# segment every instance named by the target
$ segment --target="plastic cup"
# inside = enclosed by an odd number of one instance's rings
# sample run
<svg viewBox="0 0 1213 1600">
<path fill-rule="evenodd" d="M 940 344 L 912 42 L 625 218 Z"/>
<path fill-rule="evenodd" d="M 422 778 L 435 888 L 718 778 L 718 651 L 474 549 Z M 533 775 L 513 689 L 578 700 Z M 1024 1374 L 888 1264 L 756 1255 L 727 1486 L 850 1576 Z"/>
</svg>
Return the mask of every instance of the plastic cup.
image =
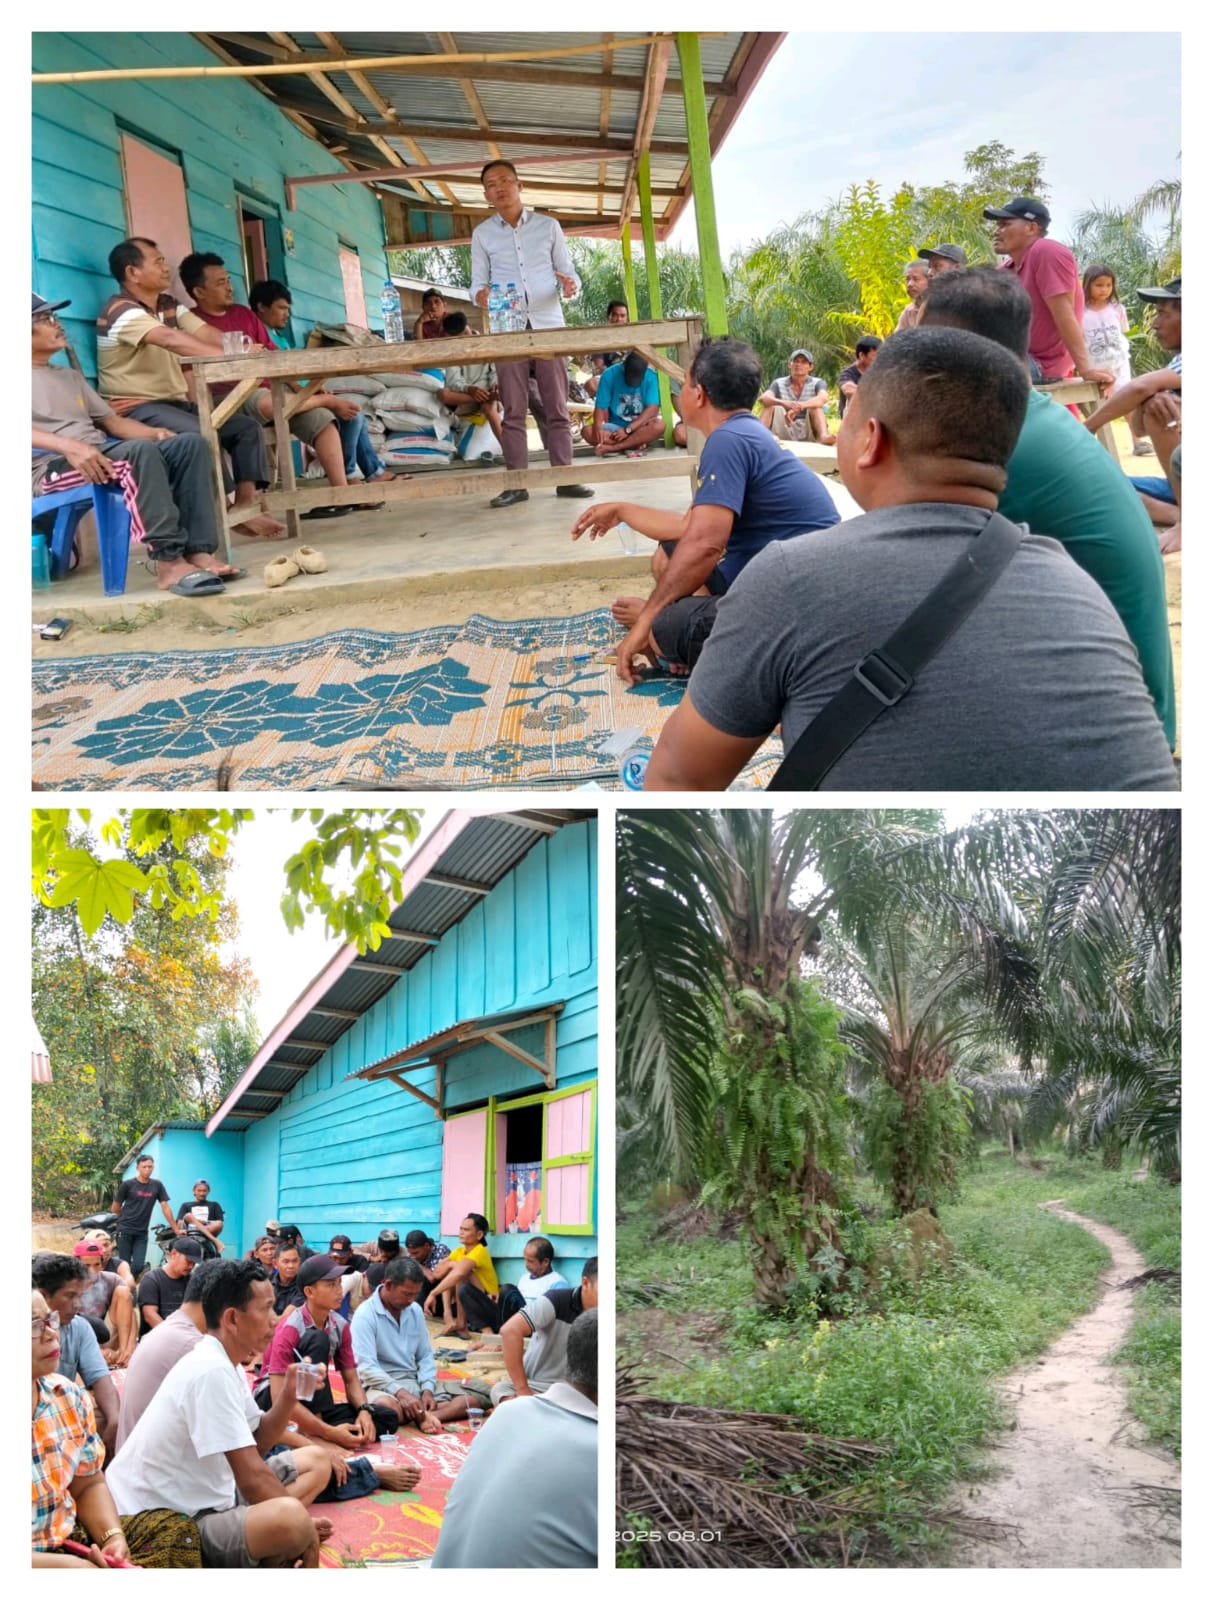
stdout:
<svg viewBox="0 0 1213 1600">
<path fill-rule="evenodd" d="M 319 1387 L 324 1370 L 318 1364 L 306 1361 L 301 1361 L 295 1364 L 295 1386 L 296 1398 L 305 1401 L 311 1399 Z"/>
<path fill-rule="evenodd" d="M 484 1412 L 482 1408 L 474 1407 L 469 1407 L 467 1413 L 467 1419 L 471 1432 L 478 1432 L 483 1424 L 484 1418 Z"/>
<path fill-rule="evenodd" d="M 625 553 L 629 555 L 638 555 L 645 554 L 652 542 L 625 522 L 619 522 L 617 526 L 617 531 Z"/>
</svg>

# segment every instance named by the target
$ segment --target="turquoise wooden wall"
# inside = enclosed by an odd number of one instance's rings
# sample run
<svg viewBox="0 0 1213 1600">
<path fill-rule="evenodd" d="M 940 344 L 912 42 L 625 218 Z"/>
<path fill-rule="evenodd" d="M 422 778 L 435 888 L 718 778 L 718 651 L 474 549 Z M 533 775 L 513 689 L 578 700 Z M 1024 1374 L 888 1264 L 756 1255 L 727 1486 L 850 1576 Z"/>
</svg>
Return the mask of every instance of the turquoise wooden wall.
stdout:
<svg viewBox="0 0 1213 1600">
<path fill-rule="evenodd" d="M 153 1175 L 163 1183 L 168 1192 L 174 1217 L 183 1202 L 192 1200 L 193 1183 L 204 1178 L 210 1185 L 210 1198 L 224 1207 L 224 1230 L 221 1236 L 227 1254 L 242 1253 L 249 1245 L 241 1243 L 245 1233 L 244 1216 L 244 1136 L 219 1129 L 209 1140 L 202 1131 L 167 1129 L 144 1146 L 140 1153 L 153 1156 L 155 1163 Z M 124 1172 L 123 1177 L 136 1177 L 136 1165 L 133 1160 Z M 164 1221 L 158 1206 L 153 1214 L 152 1227 Z"/>
<path fill-rule="evenodd" d="M 585 822 L 563 828 L 534 847 L 518 866 L 323 1057 L 276 1111 L 246 1134 L 244 1214 L 254 1235 L 268 1217 L 298 1224 L 308 1244 L 322 1248 L 337 1230 L 359 1239 L 372 1239 L 382 1227 L 421 1228 L 438 1237 L 443 1124 L 426 1105 L 392 1083 L 346 1082 L 348 1074 L 460 1020 L 554 1000 L 566 1002 L 557 1024 L 557 1086 L 597 1077 L 597 878 L 595 825 Z M 448 1111 L 496 1095 L 541 1091 L 543 1082 L 523 1064 L 486 1045 L 451 1061 L 445 1098 Z M 597 1253 L 596 1236 L 553 1236 L 559 1265 L 574 1282 L 586 1258 Z M 504 1263 L 507 1282 L 520 1268 L 524 1238 L 502 1234 L 489 1239 L 493 1257 Z M 416 1074 L 417 1086 L 433 1094 L 432 1073 Z"/>
<path fill-rule="evenodd" d="M 242 302 L 237 192 L 261 206 L 275 208 L 283 227 L 294 234 L 294 249 L 285 256 L 285 276 L 293 297 L 293 331 L 298 342 L 315 321 L 345 321 L 345 306 L 338 256 L 339 242 L 359 251 L 369 319 L 378 327 L 379 296 L 387 269 L 382 211 L 365 185 L 322 185 L 301 188 L 293 213 L 286 208 L 284 176 L 343 171 L 337 161 L 291 123 L 247 81 L 238 79 L 151 79 L 32 87 L 33 290 L 50 300 L 72 299 L 65 318 L 71 340 L 87 373 L 95 375 L 95 314 L 115 288 L 106 265 L 108 252 L 127 235 L 119 139 L 124 131 L 180 157 L 183 164 L 194 250 L 218 252 L 232 268 Z M 34 72 L 78 71 L 112 67 L 218 65 L 218 59 L 187 33 L 33 33 Z"/>
</svg>

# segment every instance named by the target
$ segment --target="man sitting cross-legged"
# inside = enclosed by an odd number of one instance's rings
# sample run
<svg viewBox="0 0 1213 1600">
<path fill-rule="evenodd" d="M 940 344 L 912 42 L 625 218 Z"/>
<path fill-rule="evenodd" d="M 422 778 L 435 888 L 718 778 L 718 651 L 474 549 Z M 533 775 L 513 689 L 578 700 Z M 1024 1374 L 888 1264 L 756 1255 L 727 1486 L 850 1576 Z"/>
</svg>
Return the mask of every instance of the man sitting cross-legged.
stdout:
<svg viewBox="0 0 1213 1600">
<path fill-rule="evenodd" d="M 253 1260 L 218 1260 L 207 1264 L 201 1304 L 206 1335 L 168 1371 L 106 1474 L 118 1511 L 125 1516 L 163 1506 L 193 1518 L 198 1524 L 205 1567 L 317 1566 L 319 1543 L 332 1527 L 312 1519 L 305 1508 L 327 1484 L 332 1473 L 326 1452 L 305 1448 L 262 1459 L 262 1453 L 279 1443 L 289 1426 L 294 1394 L 286 1393 L 262 1416 L 250 1396 L 242 1365 L 258 1355 L 267 1340 L 271 1292 L 261 1265 Z"/>
<path fill-rule="evenodd" d="M 469 1328 L 476 1332 L 486 1327 L 496 1334 L 502 1322 L 517 1310 L 522 1298 L 514 1284 L 500 1285 L 486 1242 L 489 1226 L 486 1217 L 470 1212 L 461 1222 L 459 1228 L 460 1245 L 432 1268 L 431 1280 L 435 1285 L 427 1295 L 424 1308 L 427 1315 L 435 1316 L 438 1303 L 452 1287 L 456 1292 L 457 1313 L 454 1322 L 448 1321 L 442 1330 L 443 1335 L 467 1338 Z"/>
<path fill-rule="evenodd" d="M 358 1375 L 348 1323 L 339 1313 L 344 1268 L 326 1255 L 314 1254 L 299 1268 L 298 1281 L 304 1295 L 304 1306 L 289 1307 L 275 1327 L 254 1395 L 263 1410 L 277 1402 L 285 1388 L 295 1392 L 295 1364 L 309 1361 L 323 1368 L 323 1378 L 309 1397 L 294 1399 L 292 1413 L 293 1425 L 310 1440 L 331 1443 L 348 1449 L 374 1442 L 378 1436 L 393 1429 L 397 1419 L 391 1407 L 369 1405 Z M 335 1401 L 330 1382 L 330 1366 L 341 1374 L 347 1400 Z"/>
<path fill-rule="evenodd" d="M 222 357 L 222 335 L 189 309 L 178 304 L 170 292 L 171 269 L 155 242 L 139 237 L 124 240 L 110 251 L 109 268 L 120 289 L 104 304 L 97 318 L 98 390 L 116 412 L 156 428 L 197 435 L 200 430 L 197 405 L 192 398 L 193 375 L 188 378 L 181 362 L 189 358 Z M 254 510 L 255 491 L 268 485 L 269 473 L 261 425 L 239 410 L 218 429 L 218 437 L 231 459 L 238 532 L 247 537 L 285 538 L 286 524 Z"/>
<path fill-rule="evenodd" d="M 586 1263 L 577 1289 L 556 1288 L 527 1301 L 525 1306 L 501 1327 L 502 1354 L 509 1377 L 493 1385 L 491 1395 L 494 1406 L 518 1396 L 544 1393 L 552 1384 L 566 1377 L 568 1336 L 571 1327 L 583 1310 L 595 1309 L 598 1304 L 598 1258 L 592 1257 Z"/>
<path fill-rule="evenodd" d="M 424 1433 L 439 1433 L 443 1423 L 466 1416 L 471 1396 L 467 1387 L 439 1380 L 420 1301 L 427 1280 L 420 1265 L 405 1254 L 388 1262 L 380 1285 L 355 1311 L 351 1326 L 353 1349 L 369 1405 L 391 1408 L 397 1423 L 414 1424 Z M 480 1384 L 482 1404 L 487 1401 L 488 1388 Z"/>
<path fill-rule="evenodd" d="M 661 415 L 659 387 L 656 373 L 638 352 L 630 352 L 623 360 L 605 368 L 596 389 L 593 419 L 582 427 L 582 437 L 600 456 L 617 452 L 640 453 L 663 435 L 664 423 Z"/>
<path fill-rule="evenodd" d="M 821 480 L 798 459 L 784 451 L 751 410 L 760 390 L 761 370 L 756 352 L 740 340 L 724 338 L 706 341 L 696 353 L 679 400 L 683 420 L 706 435 L 693 501 L 687 513 L 661 511 L 633 503 L 607 502 L 590 507 L 573 526 L 572 536 L 600 536 L 621 521 L 659 542 L 651 566 L 656 585 L 648 598 L 619 597 L 612 605 L 612 616 L 629 630 L 616 651 L 618 676 L 630 684 L 636 681 L 635 655 L 661 656 L 683 672 L 693 667 L 714 623 L 717 603 L 752 558 L 769 544 L 833 526 L 840 516 Z"/>
<path fill-rule="evenodd" d="M 1026 410 L 1029 380 L 1023 360 L 991 340 L 958 328 L 917 327 L 886 341 L 847 410 L 839 435 L 838 458 L 842 482 L 868 515 L 808 538 L 773 544 L 751 563 L 727 595 L 684 698 L 665 725 L 646 770 L 646 788 L 724 789 L 777 726 L 789 751 L 823 708 L 850 682 L 876 681 L 878 703 L 898 680 L 872 653 L 880 650 L 950 570 L 965 560 L 996 509 Z M 908 691 L 854 739 L 819 781 L 825 788 L 947 790 L 1175 790 L 1177 783 L 1165 736 L 1123 624 L 1103 591 L 1054 541 L 1024 534 L 1003 571 L 921 668 Z"/>
<path fill-rule="evenodd" d="M 834 436 L 829 433 L 825 418 L 825 407 L 829 401 L 828 388 L 824 380 L 813 376 L 813 358 L 807 349 L 797 348 L 788 359 L 788 376 L 775 379 L 768 390 L 759 397 L 763 409 L 761 420 L 779 439 L 803 442 L 810 440 L 827 445 L 834 443 Z"/>
<path fill-rule="evenodd" d="M 157 562 L 157 587 L 185 595 L 223 592 L 223 582 L 244 575 L 215 555 L 219 544 L 212 498 L 210 457 L 199 434 L 179 434 L 120 415 L 73 368 L 52 364 L 53 357 L 67 346 L 66 334 L 55 313 L 71 301 L 51 303 L 32 296 L 32 405 L 33 487 L 54 491 L 47 475 L 77 473 L 89 483 L 104 484 L 120 480 L 119 461 L 133 477 L 134 509 L 151 557 Z"/>
</svg>

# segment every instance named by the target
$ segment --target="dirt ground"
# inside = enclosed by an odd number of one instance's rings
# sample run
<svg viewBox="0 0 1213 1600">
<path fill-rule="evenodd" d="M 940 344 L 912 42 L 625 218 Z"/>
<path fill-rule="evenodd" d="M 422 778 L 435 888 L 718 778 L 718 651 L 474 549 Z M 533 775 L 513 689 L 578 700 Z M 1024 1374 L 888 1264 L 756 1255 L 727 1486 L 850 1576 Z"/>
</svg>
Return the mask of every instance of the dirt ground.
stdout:
<svg viewBox="0 0 1213 1600">
<path fill-rule="evenodd" d="M 1005 1538 L 967 1541 L 953 1552 L 952 1566 L 982 1568 L 1159 1568 L 1180 1566 L 1178 1503 L 1181 1470 L 1167 1451 L 1141 1443 L 1141 1430 L 1127 1408 L 1122 1370 L 1108 1363 L 1130 1330 L 1134 1295 L 1116 1286 L 1146 1269 L 1143 1258 L 1122 1233 L 1067 1210 L 1061 1201 L 1047 1202 L 1059 1217 L 1084 1228 L 1108 1248 L 1112 1262 L 1101 1277 L 1106 1289 L 1094 1310 L 1078 1320 L 1032 1366 L 1013 1375 L 1003 1388 L 1016 1410 L 1013 1430 L 989 1458 L 993 1476 L 957 1498 L 956 1511 L 1012 1526 Z M 1137 1502 L 1142 1485 L 1176 1491 L 1176 1515 Z"/>
</svg>

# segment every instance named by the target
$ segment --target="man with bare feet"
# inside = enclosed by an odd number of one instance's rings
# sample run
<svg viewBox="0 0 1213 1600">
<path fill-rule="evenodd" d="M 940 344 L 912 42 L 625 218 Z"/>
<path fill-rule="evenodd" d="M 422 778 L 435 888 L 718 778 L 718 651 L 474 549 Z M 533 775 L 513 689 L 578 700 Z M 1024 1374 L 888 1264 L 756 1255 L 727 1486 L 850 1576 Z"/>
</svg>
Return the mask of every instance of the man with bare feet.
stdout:
<svg viewBox="0 0 1213 1600">
<path fill-rule="evenodd" d="M 436 1364 L 419 1298 L 425 1289 L 426 1277 L 420 1265 L 406 1254 L 387 1262 L 382 1280 L 371 1296 L 356 1309 L 351 1324 L 353 1348 L 368 1404 L 392 1409 L 398 1424 L 413 1424 L 424 1433 L 441 1433 L 443 1423 L 466 1417 L 471 1394 L 467 1386 L 438 1380 Z M 487 1402 L 488 1388 L 482 1384 L 481 1402 Z"/>
<path fill-rule="evenodd" d="M 598 456 L 622 452 L 634 457 L 642 454 L 650 444 L 662 436 L 664 430 L 657 377 L 642 355 L 631 351 L 624 359 L 606 368 L 597 385 L 593 420 L 582 427 L 583 440 L 594 447 Z"/>
<path fill-rule="evenodd" d="M 206 446 L 198 434 L 179 434 L 120 415 L 70 367 L 52 364 L 52 358 L 67 346 L 67 337 L 55 313 L 71 302 L 48 303 L 36 295 L 32 297 L 32 405 L 33 487 L 49 492 L 78 480 L 100 484 L 121 483 L 129 491 L 150 552 L 157 564 L 157 586 L 179 594 L 222 593 L 224 582 L 245 575 L 216 557 L 218 539 L 211 495 L 210 462 Z"/>
<path fill-rule="evenodd" d="M 778 438 L 802 442 L 811 440 L 827 445 L 835 442 L 825 423 L 824 409 L 830 398 L 825 380 L 813 376 L 813 357 L 807 349 L 797 348 L 788 359 L 788 376 L 775 379 L 768 390 L 760 396 L 761 420 Z"/>
<path fill-rule="evenodd" d="M 621 597 L 612 604 L 612 615 L 628 632 L 616 651 L 618 677 L 630 685 L 638 679 L 634 656 L 664 657 L 676 673 L 692 669 L 714 624 L 717 602 L 754 556 L 772 543 L 836 525 L 840 515 L 819 477 L 783 449 L 751 411 L 760 389 L 761 373 L 758 357 L 750 346 L 732 337 L 706 341 L 696 353 L 679 398 L 683 421 L 706 435 L 693 502 L 686 513 L 661 511 L 632 503 L 611 502 L 594 505 L 573 525 L 572 536 L 600 536 L 622 521 L 659 543 L 651 564 L 655 585 L 649 598 Z"/>
<path fill-rule="evenodd" d="M 329 1482 L 331 1471 L 326 1453 L 305 1447 L 263 1459 L 262 1451 L 275 1445 L 289 1426 L 293 1395 L 285 1396 L 262 1417 L 251 1399 L 242 1366 L 261 1351 L 268 1336 L 272 1295 L 262 1267 L 253 1260 L 212 1262 L 201 1299 L 206 1333 L 168 1372 L 107 1472 L 108 1485 L 121 1516 L 166 1507 L 196 1520 L 201 1538 L 203 1565 L 212 1567 L 317 1566 L 319 1544 L 332 1530 L 328 1521 L 313 1520 L 305 1508 Z"/>
<path fill-rule="evenodd" d="M 177 304 L 170 292 L 171 269 L 154 241 L 137 237 L 122 241 L 109 254 L 109 267 L 120 289 L 102 308 L 97 320 L 98 388 L 116 413 L 176 434 L 199 432 L 198 415 L 182 360 L 222 356 L 222 335 L 190 310 Z M 249 508 L 236 527 L 246 537 L 285 538 L 285 524 L 254 511 L 255 491 L 268 485 L 269 477 L 262 428 L 253 418 L 238 411 L 219 430 L 220 441 L 231 457 L 236 508 Z"/>
</svg>

